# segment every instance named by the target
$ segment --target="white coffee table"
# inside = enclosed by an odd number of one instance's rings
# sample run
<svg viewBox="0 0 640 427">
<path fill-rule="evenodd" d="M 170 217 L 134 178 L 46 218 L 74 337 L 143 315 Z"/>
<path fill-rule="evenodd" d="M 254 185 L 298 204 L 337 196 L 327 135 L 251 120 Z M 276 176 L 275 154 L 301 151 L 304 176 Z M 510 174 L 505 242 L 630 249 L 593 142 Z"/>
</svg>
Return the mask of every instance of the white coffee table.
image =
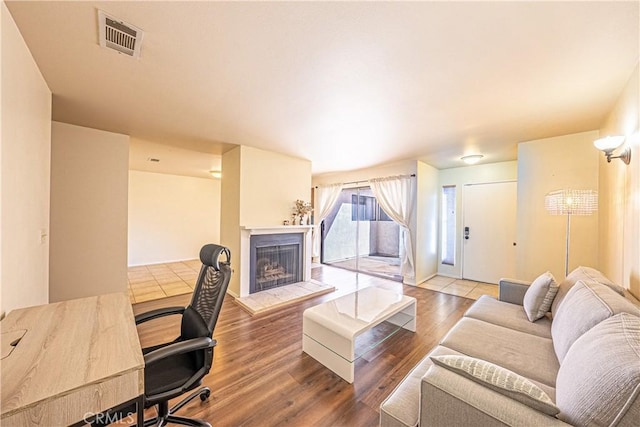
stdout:
<svg viewBox="0 0 640 427">
<path fill-rule="evenodd" d="M 415 332 L 416 302 L 414 298 L 385 289 L 376 287 L 369 287 L 308 309 L 303 312 L 303 351 L 350 383 L 354 382 L 354 366 L 357 359 L 402 328 Z M 365 345 L 356 347 L 356 338 L 384 322 L 393 326 L 386 328 Z"/>
</svg>

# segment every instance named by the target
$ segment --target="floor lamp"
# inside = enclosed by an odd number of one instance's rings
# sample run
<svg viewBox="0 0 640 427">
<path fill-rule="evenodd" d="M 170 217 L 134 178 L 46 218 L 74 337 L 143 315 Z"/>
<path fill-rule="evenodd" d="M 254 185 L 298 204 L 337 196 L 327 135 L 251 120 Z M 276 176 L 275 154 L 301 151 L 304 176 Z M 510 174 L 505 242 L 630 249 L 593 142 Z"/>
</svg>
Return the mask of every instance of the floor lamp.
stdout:
<svg viewBox="0 0 640 427">
<path fill-rule="evenodd" d="M 568 274 L 569 262 L 570 238 L 571 215 L 590 216 L 598 209 L 598 193 L 594 190 L 585 190 L 563 189 L 550 192 L 545 197 L 545 208 L 550 215 L 566 215 L 566 243 L 565 266 L 565 278 Z"/>
</svg>

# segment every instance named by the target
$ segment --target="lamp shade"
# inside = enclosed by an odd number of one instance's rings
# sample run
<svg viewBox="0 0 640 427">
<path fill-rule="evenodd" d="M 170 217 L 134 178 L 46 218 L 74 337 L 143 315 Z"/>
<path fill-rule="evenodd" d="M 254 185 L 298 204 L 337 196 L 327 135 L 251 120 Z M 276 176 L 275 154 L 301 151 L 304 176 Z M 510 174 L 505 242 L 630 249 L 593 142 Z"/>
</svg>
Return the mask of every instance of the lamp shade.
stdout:
<svg viewBox="0 0 640 427">
<path fill-rule="evenodd" d="M 545 208 L 550 215 L 578 215 L 585 216 L 590 215 L 598 209 L 598 193 L 594 190 L 585 190 L 564 189 L 552 191 L 545 196 Z"/>
<path fill-rule="evenodd" d="M 623 144 L 626 136 L 607 136 L 594 141 L 594 146 L 598 149 L 605 152 L 611 152 Z"/>
</svg>

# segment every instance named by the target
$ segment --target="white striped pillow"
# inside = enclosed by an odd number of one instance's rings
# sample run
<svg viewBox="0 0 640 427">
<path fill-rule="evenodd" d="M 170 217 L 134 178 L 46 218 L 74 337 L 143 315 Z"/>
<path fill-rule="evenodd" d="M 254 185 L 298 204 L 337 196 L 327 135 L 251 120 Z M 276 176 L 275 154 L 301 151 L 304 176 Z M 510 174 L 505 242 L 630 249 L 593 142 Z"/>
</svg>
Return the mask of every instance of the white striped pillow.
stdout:
<svg viewBox="0 0 640 427">
<path fill-rule="evenodd" d="M 561 411 L 543 390 L 528 379 L 502 367 L 483 360 L 466 356 L 452 355 L 430 356 L 431 360 L 437 365 L 475 381 L 495 391 L 520 402 L 534 409 L 554 417 Z"/>
</svg>

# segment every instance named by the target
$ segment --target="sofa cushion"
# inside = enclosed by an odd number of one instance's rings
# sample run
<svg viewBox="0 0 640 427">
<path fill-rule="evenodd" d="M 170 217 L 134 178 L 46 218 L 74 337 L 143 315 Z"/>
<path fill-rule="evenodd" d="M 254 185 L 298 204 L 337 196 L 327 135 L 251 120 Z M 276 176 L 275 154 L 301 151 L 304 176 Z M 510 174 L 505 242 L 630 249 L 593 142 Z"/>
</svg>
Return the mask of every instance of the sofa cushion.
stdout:
<svg viewBox="0 0 640 427">
<path fill-rule="evenodd" d="M 422 378 L 433 364 L 431 360 L 428 356 L 449 355 L 461 355 L 458 352 L 442 346 L 437 346 L 412 369 L 403 380 L 383 402 L 380 407 L 380 424 L 386 426 L 417 426 L 419 422 L 420 412 L 420 391 Z"/>
<path fill-rule="evenodd" d="M 421 407 L 420 426 L 468 426 L 495 427 L 516 426 L 527 427 L 532 426 L 557 427 L 571 427 L 555 417 L 549 416 L 466 378 L 434 364 L 423 378 L 421 392 Z"/>
<path fill-rule="evenodd" d="M 542 383 L 551 387 L 555 387 L 555 381 L 559 367 L 551 339 L 540 337 L 464 316 L 447 334 L 441 342 L 441 345 L 469 356 L 485 360 L 503 367 L 523 376 Z"/>
<path fill-rule="evenodd" d="M 622 313 L 603 321 L 578 338 L 567 354 L 558 373 L 556 395 L 556 402 L 561 410 L 559 418 L 575 426 L 598 425 L 612 426 L 637 425 L 640 418 L 640 318 L 626 313 Z"/>
<path fill-rule="evenodd" d="M 540 388 L 526 378 L 502 367 L 483 360 L 466 356 L 449 355 L 431 356 L 431 360 L 436 364 L 468 378 L 504 395 L 551 416 L 555 416 L 560 412 L 548 395 Z"/>
<path fill-rule="evenodd" d="M 594 281 L 610 287 L 617 293 L 624 296 L 624 290 L 621 286 L 616 285 L 607 278 L 599 271 L 589 267 L 579 266 L 574 270 L 559 284 L 559 288 L 556 296 L 552 304 L 551 310 L 554 317 L 561 303 L 568 292 L 579 280 L 585 280 Z"/>
<path fill-rule="evenodd" d="M 529 321 L 533 322 L 545 316 L 545 315 L 550 309 L 555 296 L 558 290 L 558 286 L 552 274 L 547 271 L 534 280 L 527 290 L 523 300 L 523 307 Z"/>
<path fill-rule="evenodd" d="M 629 301 L 615 292 L 609 287 L 594 281 L 588 281 L 579 280 L 568 292 L 562 304 L 559 308 L 553 320 L 551 329 L 554 348 L 559 361 L 562 362 L 572 344 L 583 334 L 602 321 L 618 313 L 625 312 L 640 316 L 640 310 Z"/>
<path fill-rule="evenodd" d="M 534 322 L 529 321 L 521 305 L 518 305 L 496 300 L 495 298 L 486 295 L 479 298 L 467 311 L 464 316 L 480 320 L 497 325 L 546 338 L 551 338 L 551 320 L 546 316 Z"/>
</svg>

